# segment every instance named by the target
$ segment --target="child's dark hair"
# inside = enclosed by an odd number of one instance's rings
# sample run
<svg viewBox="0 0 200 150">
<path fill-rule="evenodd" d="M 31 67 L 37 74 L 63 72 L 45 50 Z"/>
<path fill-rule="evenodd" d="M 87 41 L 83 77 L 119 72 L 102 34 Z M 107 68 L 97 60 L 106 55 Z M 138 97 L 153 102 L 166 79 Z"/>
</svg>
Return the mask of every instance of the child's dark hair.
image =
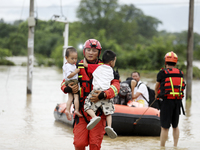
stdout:
<svg viewBox="0 0 200 150">
<path fill-rule="evenodd" d="M 66 49 L 65 56 L 69 57 L 70 53 L 72 52 L 76 52 L 77 54 L 77 50 L 73 47 L 69 47 Z"/>
<path fill-rule="evenodd" d="M 105 50 L 107 51 L 104 51 L 102 58 L 103 63 L 107 63 L 111 61 L 115 60 L 116 55 L 113 51 L 109 50 Z"/>
</svg>

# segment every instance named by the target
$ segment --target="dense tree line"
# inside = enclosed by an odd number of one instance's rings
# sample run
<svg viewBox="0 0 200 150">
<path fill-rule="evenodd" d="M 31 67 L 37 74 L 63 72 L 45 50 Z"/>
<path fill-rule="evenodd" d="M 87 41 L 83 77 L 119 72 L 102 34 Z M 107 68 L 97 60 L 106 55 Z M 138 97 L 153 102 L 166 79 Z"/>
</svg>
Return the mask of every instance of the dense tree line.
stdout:
<svg viewBox="0 0 200 150">
<path fill-rule="evenodd" d="M 116 66 L 120 68 L 148 69 L 146 70 L 157 69 L 163 67 L 163 58 L 166 52 L 173 51 L 178 54 L 181 66 L 182 62 L 186 60 L 187 42 L 187 30 L 180 33 L 169 33 L 165 31 L 158 31 L 157 26 L 163 22 L 153 17 L 145 15 L 141 10 L 132 5 L 119 5 L 117 0 L 82 0 L 77 10 L 77 16 L 80 21 L 70 22 L 69 25 L 69 45 L 75 47 L 78 51 L 79 55 L 79 59 L 83 59 L 82 51 L 79 47 L 79 45 L 84 43 L 87 39 L 92 38 L 98 39 L 102 45 L 102 50 L 111 49 L 117 53 L 117 59 Z M 44 58 L 52 58 L 53 62 L 50 62 L 60 67 L 62 66 L 63 60 L 62 52 L 64 43 L 63 35 L 64 27 L 64 23 L 55 22 L 50 20 L 48 21 L 37 20 L 35 28 L 35 39 L 34 52 L 37 59 L 40 64 L 44 63 Z M 27 21 L 17 20 L 12 24 L 5 23 L 2 18 L 0 21 L 0 48 L 1 60 L 3 56 L 18 55 L 27 55 L 27 49 L 28 27 Z M 200 35 L 194 32 L 194 59 L 200 59 Z"/>
</svg>

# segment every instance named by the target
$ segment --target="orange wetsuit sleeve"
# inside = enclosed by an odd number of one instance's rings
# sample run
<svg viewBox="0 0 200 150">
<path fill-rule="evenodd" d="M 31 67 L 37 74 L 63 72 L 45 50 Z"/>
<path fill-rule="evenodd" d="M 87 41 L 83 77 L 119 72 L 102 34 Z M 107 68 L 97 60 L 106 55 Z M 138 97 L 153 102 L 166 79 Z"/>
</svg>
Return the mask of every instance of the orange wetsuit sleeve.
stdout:
<svg viewBox="0 0 200 150">
<path fill-rule="evenodd" d="M 106 99 L 109 99 L 115 97 L 119 92 L 120 87 L 119 80 L 115 79 L 114 78 L 111 82 L 111 84 L 110 88 L 104 91 L 106 94 Z"/>
<path fill-rule="evenodd" d="M 67 86 L 65 84 L 65 80 L 64 78 L 61 84 L 61 90 L 66 94 L 65 90 L 64 90 Z"/>
</svg>

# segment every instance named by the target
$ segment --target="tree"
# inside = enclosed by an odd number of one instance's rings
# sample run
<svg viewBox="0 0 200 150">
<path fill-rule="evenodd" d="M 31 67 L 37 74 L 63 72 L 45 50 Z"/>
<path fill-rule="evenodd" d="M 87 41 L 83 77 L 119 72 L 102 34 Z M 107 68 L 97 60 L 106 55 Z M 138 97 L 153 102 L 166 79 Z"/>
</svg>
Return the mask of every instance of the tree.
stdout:
<svg viewBox="0 0 200 150">
<path fill-rule="evenodd" d="M 7 48 L 12 51 L 12 55 L 16 55 L 15 56 L 19 55 L 23 55 L 27 54 L 27 37 L 26 37 L 22 34 L 18 32 L 13 32 L 15 33 L 10 33 L 10 35 L 8 39 L 8 43 Z"/>
<path fill-rule="evenodd" d="M 147 42 L 147 41 L 158 33 L 156 29 L 157 29 L 158 24 L 161 23 L 158 19 L 149 16 L 145 16 L 141 10 L 137 8 L 133 5 L 118 5 L 117 0 L 100 0 L 102 1 L 94 0 L 82 0 L 78 8 L 77 12 L 77 16 L 80 20 L 82 22 L 82 26 L 81 27 L 83 32 L 87 32 L 84 34 L 88 37 L 91 37 L 91 33 L 93 33 L 97 32 L 102 29 L 106 30 L 105 34 L 108 39 L 115 39 L 117 43 L 119 43 L 124 48 L 126 48 L 133 49 L 133 45 L 139 42 Z"/>
<path fill-rule="evenodd" d="M 9 34 L 17 31 L 17 27 L 3 22 L 4 23 L 0 23 L 0 37 L 2 38 L 9 37 Z"/>
<path fill-rule="evenodd" d="M 105 18 L 112 19 L 113 17 L 113 12 L 115 12 L 115 9 L 118 7 L 117 0 L 100 0 L 102 1 L 96 0 L 81 0 L 80 4 L 77 11 L 77 16 L 83 24 L 92 24 L 101 23 L 100 19 Z M 101 27 L 101 26 L 102 25 L 98 26 Z"/>
<path fill-rule="evenodd" d="M 13 24 L 14 26 L 18 26 L 24 21 L 22 20 L 15 20 Z"/>
</svg>

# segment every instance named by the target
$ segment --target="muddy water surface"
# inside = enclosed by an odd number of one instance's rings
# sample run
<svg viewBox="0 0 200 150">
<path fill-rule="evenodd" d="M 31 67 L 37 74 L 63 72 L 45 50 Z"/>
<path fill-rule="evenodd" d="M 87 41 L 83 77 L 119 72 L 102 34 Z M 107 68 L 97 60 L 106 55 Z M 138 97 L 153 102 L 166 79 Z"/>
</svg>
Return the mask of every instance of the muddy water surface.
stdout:
<svg viewBox="0 0 200 150">
<path fill-rule="evenodd" d="M 0 150 L 58 150 L 56 149 L 65 150 L 73 150 L 73 135 L 72 128 L 60 122 L 55 121 L 53 114 L 54 109 L 57 103 L 62 103 L 67 101 L 67 96 L 62 93 L 60 89 L 60 83 L 62 79 L 62 73 L 55 68 L 35 67 L 33 71 L 33 77 L 32 94 L 27 96 L 26 91 L 27 78 L 26 80 L 27 67 L 19 66 L 10 67 L 4 66 L 0 66 Z M 172 132 L 170 128 L 169 138 L 166 144 L 166 150 L 176 149 L 181 150 L 196 150 L 200 149 L 200 98 L 199 94 L 200 84 L 200 80 L 193 81 L 192 94 L 192 102 L 188 102 L 182 101 L 186 110 L 186 115 L 181 115 L 179 127 L 180 127 L 180 136 L 178 148 L 174 148 L 173 143 Z M 145 150 L 153 150 L 162 149 L 159 145 L 159 137 L 149 137 L 127 136 L 120 136 L 113 140 L 105 136 L 102 143 L 102 150 L 112 150 L 116 149 L 123 150 L 134 150 L 138 149 Z M 142 79 L 148 82 L 148 79 Z"/>
</svg>

